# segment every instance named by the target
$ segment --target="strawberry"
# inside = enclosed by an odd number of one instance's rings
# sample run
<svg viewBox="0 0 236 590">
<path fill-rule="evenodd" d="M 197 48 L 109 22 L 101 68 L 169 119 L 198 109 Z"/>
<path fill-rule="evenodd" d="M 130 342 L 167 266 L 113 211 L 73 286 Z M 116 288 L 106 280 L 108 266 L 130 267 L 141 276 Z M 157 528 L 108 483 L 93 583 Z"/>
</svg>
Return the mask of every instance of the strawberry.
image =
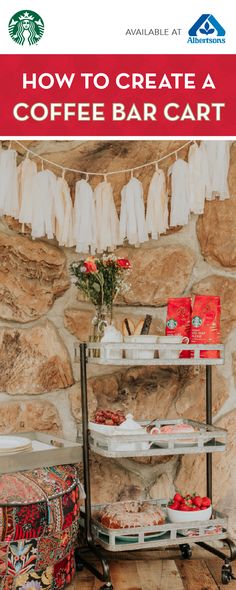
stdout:
<svg viewBox="0 0 236 590">
<path fill-rule="evenodd" d="M 207 508 L 211 506 L 211 499 L 208 497 L 203 497 L 202 500 L 202 506 L 200 507 L 204 508 Z"/>
<path fill-rule="evenodd" d="M 169 503 L 168 507 L 174 510 L 178 510 L 179 508 L 179 504 L 175 502 L 174 502 L 170 504 Z"/>
<path fill-rule="evenodd" d="M 125 417 L 121 410 L 115 411 L 109 410 L 104 410 L 100 409 L 102 410 L 97 410 L 95 413 L 94 421 L 99 424 L 112 425 L 118 425 L 122 423 L 125 419 Z"/>
<path fill-rule="evenodd" d="M 200 496 L 196 496 L 192 498 L 194 499 L 192 500 L 194 505 L 200 509 L 202 505 L 202 498 Z"/>
<path fill-rule="evenodd" d="M 176 502 L 181 503 L 183 501 L 183 497 L 178 493 L 177 492 L 174 496 L 173 500 Z"/>
<path fill-rule="evenodd" d="M 187 505 L 183 504 L 184 505 L 180 505 L 180 510 L 183 511 L 190 511 L 190 509 Z"/>
</svg>

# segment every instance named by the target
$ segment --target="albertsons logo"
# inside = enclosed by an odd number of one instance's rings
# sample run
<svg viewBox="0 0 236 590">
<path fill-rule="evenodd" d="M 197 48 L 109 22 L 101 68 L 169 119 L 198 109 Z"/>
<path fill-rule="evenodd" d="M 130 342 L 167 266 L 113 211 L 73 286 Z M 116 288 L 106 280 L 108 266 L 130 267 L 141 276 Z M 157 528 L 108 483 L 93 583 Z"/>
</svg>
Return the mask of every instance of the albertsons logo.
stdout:
<svg viewBox="0 0 236 590">
<path fill-rule="evenodd" d="M 212 14 L 203 14 L 188 31 L 189 34 L 188 43 L 225 43 L 225 30 L 215 18 Z"/>
<path fill-rule="evenodd" d="M 35 44 L 40 40 L 43 35 L 44 31 L 44 23 L 41 17 L 35 12 L 31 10 L 21 10 L 13 15 L 9 22 L 8 27 L 9 33 L 11 37 L 14 41 L 20 45 L 31 45 Z"/>
</svg>

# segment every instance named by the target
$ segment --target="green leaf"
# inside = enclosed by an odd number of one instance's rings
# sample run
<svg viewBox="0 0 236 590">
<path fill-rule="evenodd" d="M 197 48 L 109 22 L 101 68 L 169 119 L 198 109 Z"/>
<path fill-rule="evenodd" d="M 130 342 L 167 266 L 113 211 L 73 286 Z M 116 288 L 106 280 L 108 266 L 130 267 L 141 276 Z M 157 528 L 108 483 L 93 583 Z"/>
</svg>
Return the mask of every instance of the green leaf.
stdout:
<svg viewBox="0 0 236 590">
<path fill-rule="evenodd" d="M 94 290 L 98 292 L 102 291 L 101 290 L 101 287 L 99 283 L 95 283 L 93 286 Z"/>
</svg>

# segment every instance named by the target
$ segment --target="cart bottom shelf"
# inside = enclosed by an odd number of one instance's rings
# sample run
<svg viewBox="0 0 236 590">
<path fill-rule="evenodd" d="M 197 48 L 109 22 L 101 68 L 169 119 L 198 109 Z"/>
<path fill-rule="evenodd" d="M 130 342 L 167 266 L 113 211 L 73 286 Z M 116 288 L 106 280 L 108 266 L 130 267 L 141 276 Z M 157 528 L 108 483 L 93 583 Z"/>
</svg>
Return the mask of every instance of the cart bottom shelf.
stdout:
<svg viewBox="0 0 236 590">
<path fill-rule="evenodd" d="M 115 529 L 108 528 L 102 524 L 97 517 L 99 511 L 105 507 L 100 505 L 92 507 L 91 531 L 94 541 L 109 551 L 117 552 L 141 549 L 156 548 L 185 544 L 185 543 L 192 544 L 202 542 L 210 542 L 219 540 L 223 540 L 228 537 L 227 528 L 227 517 L 217 511 L 213 511 L 211 520 L 173 523 L 169 522 L 167 518 L 164 524 L 155 526 Z M 162 508 L 164 515 L 165 513 L 166 500 L 150 501 L 153 506 L 157 505 Z M 83 507 L 81 512 L 80 523 L 82 529 L 85 525 Z"/>
<path fill-rule="evenodd" d="M 126 551 L 131 551 L 141 549 L 158 548 L 188 543 L 190 545 L 202 541 L 208 542 L 211 541 L 222 540 L 227 537 L 227 531 L 225 530 L 218 534 L 210 534 L 198 535 L 190 537 L 183 535 L 177 535 L 175 539 L 171 538 L 171 534 L 167 532 L 160 537 L 160 536 L 151 539 L 147 537 L 142 542 L 134 536 L 133 540 L 120 536 L 115 537 L 115 542 L 111 543 L 109 535 L 107 535 L 100 531 L 97 531 L 95 527 L 92 527 L 92 531 L 95 539 L 103 548 L 109 551 L 119 552 Z"/>
</svg>

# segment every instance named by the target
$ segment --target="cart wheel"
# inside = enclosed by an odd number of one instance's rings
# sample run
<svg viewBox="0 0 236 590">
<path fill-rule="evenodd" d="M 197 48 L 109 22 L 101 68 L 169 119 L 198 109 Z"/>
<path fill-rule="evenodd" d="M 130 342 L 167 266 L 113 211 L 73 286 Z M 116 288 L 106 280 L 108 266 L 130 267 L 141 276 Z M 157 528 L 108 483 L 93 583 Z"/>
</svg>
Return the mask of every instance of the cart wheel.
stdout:
<svg viewBox="0 0 236 590">
<path fill-rule="evenodd" d="M 232 568 L 231 565 L 227 559 L 226 561 L 222 567 L 222 572 L 221 576 L 222 584 L 226 585 L 227 584 L 233 579 L 234 581 L 236 578 L 232 572 Z"/>
<path fill-rule="evenodd" d="M 224 565 L 222 568 L 221 579 L 221 581 L 223 585 L 227 585 L 230 582 L 231 578 L 230 572 L 224 569 Z"/>
<path fill-rule="evenodd" d="M 182 555 L 183 559 L 190 559 L 192 556 L 192 552 L 191 548 L 188 544 L 184 544 L 180 546 L 180 548 Z"/>
<path fill-rule="evenodd" d="M 74 555 L 75 558 L 76 568 L 77 571 L 82 571 L 84 567 L 84 566 L 81 560 L 80 559 L 80 554 L 78 549 L 76 547 Z"/>
</svg>

